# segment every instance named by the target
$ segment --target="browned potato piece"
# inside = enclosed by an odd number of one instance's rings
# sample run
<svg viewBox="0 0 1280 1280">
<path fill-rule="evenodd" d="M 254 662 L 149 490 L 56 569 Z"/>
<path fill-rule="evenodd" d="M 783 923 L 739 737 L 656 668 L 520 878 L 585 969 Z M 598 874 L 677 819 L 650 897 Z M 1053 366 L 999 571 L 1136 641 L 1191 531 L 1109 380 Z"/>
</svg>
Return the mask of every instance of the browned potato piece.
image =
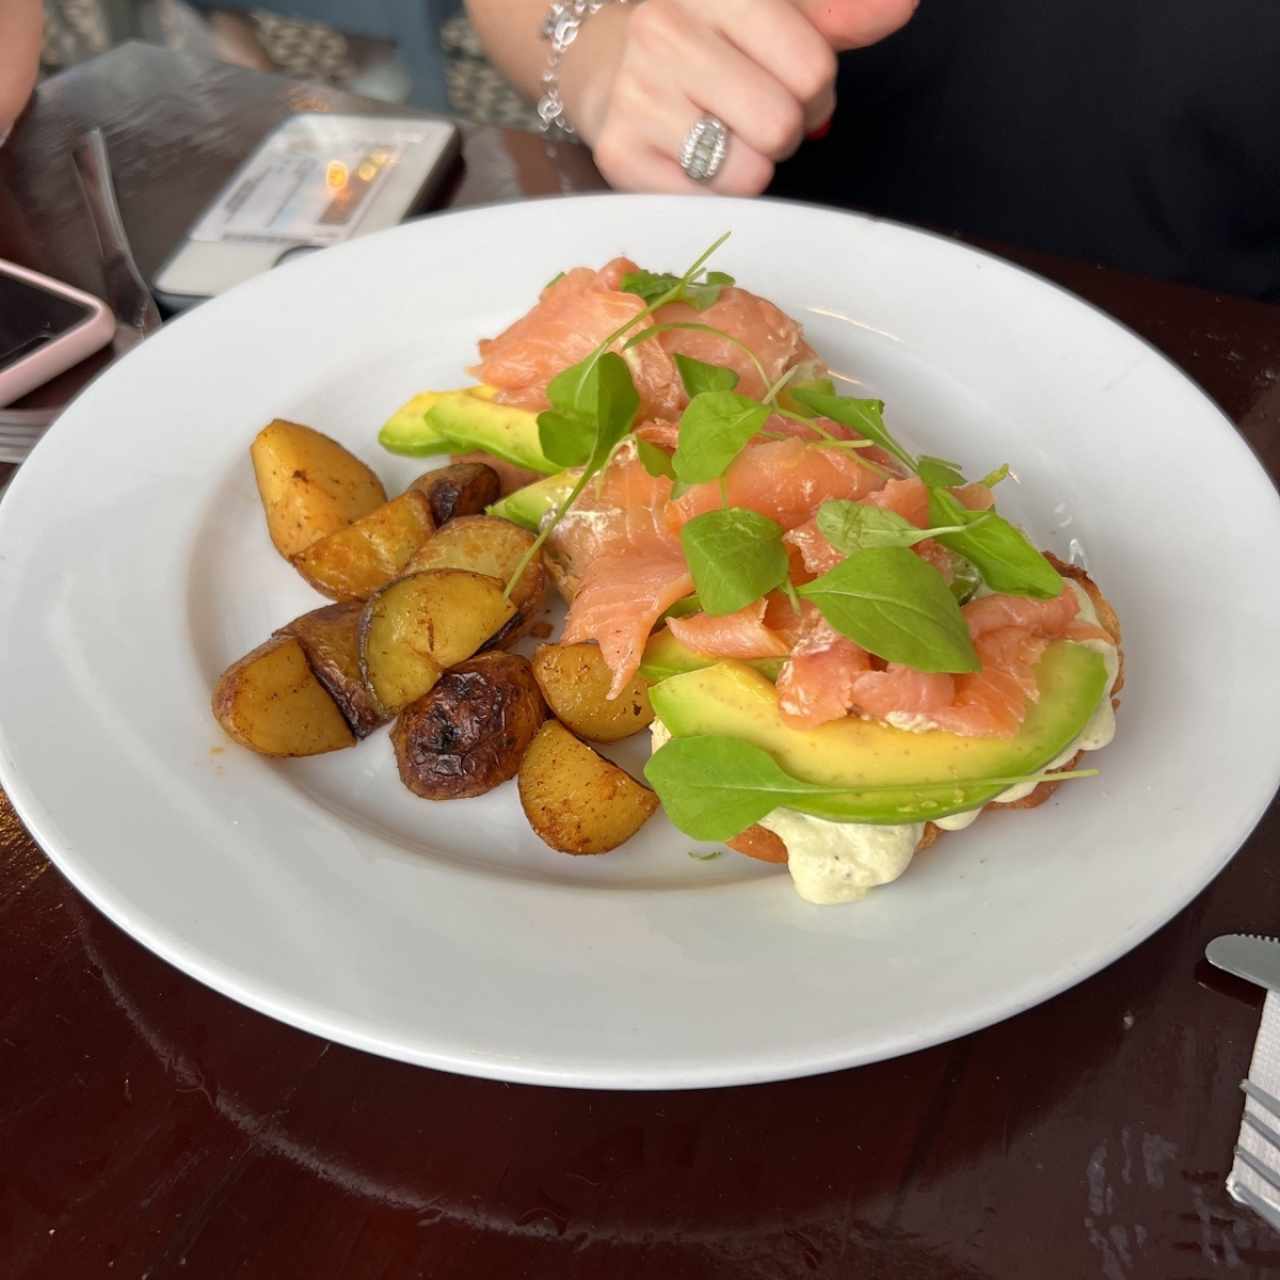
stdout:
<svg viewBox="0 0 1280 1280">
<path fill-rule="evenodd" d="M 336 702 L 357 738 L 364 738 L 389 718 L 381 712 L 363 678 L 359 660 L 358 629 L 364 605 L 359 601 L 325 606 L 301 616 L 279 630 L 276 635 L 295 636 L 301 644 L 311 669 Z"/>
<path fill-rule="evenodd" d="M 576 738 L 555 719 L 545 722 L 525 754 L 519 770 L 519 791 L 522 807 L 535 833 L 550 847 L 569 854 L 592 854 L 610 851 L 631 838 L 658 807 L 657 795 Z"/>
<path fill-rule="evenodd" d="M 322 593 L 337 601 L 364 600 L 401 574 L 415 552 L 432 536 L 433 527 L 428 500 L 420 491 L 410 490 L 347 527 L 316 542 L 293 559 L 293 564 L 310 584 Z"/>
<path fill-rule="evenodd" d="M 495 577 L 505 585 L 535 540 L 533 533 L 503 519 L 480 515 L 456 518 L 416 552 L 407 568 L 410 572 L 439 568 L 465 569 Z M 510 597 L 516 612 L 509 625 L 493 638 L 488 647 L 506 645 L 519 636 L 533 620 L 542 603 L 546 581 L 540 552 L 525 570 Z"/>
<path fill-rule="evenodd" d="M 640 677 L 633 678 L 615 700 L 607 698 L 613 676 L 595 643 L 540 645 L 533 660 L 533 671 L 543 695 L 555 716 L 579 736 L 602 742 L 617 741 L 646 728 L 654 718 L 645 683 Z"/>
<path fill-rule="evenodd" d="M 391 733 L 401 779 L 412 792 L 428 800 L 443 800 L 481 795 L 516 775 L 527 747 L 545 718 L 545 706 L 526 658 L 497 651 L 479 655 L 446 671 L 430 692 L 402 709 Z"/>
<path fill-rule="evenodd" d="M 332 438 L 303 425 L 277 419 L 261 430 L 251 445 L 251 459 L 272 542 L 284 557 L 291 559 L 318 540 L 351 524 L 387 501 L 383 486 L 373 471 Z"/>
<path fill-rule="evenodd" d="M 486 507 L 500 498 L 500 482 L 497 474 L 492 467 L 479 463 L 457 463 L 426 472 L 409 486 L 423 492 L 428 499 L 433 519 L 437 528 L 454 519 L 483 513 Z"/>
<path fill-rule="evenodd" d="M 312 672 L 299 639 L 277 635 L 229 667 L 220 678 L 213 693 L 212 712 L 223 728 L 237 741 L 259 753 L 272 756 L 307 756 L 354 746 L 355 738 L 336 703 Z"/>
<path fill-rule="evenodd" d="M 502 596 L 502 584 L 495 579 L 463 570 L 443 569 L 409 575 L 387 586 L 366 604 L 361 620 L 359 636 L 361 668 L 379 706 L 391 714 L 430 691 L 443 670 L 471 656 L 514 615 L 514 607 Z"/>
</svg>

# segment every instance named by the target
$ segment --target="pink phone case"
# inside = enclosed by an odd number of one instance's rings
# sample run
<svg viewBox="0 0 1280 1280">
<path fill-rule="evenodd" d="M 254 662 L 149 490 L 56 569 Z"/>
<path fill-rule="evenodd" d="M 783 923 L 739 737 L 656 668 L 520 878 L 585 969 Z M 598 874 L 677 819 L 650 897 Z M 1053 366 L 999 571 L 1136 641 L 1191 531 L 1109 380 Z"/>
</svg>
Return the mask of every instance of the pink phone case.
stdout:
<svg viewBox="0 0 1280 1280">
<path fill-rule="evenodd" d="M 66 298 L 89 309 L 90 313 L 81 322 L 0 371 L 0 407 L 7 405 L 99 350 L 113 339 L 116 321 L 109 308 L 97 298 L 53 279 L 1 259 L 0 272 L 11 275 L 33 286 Z"/>
</svg>

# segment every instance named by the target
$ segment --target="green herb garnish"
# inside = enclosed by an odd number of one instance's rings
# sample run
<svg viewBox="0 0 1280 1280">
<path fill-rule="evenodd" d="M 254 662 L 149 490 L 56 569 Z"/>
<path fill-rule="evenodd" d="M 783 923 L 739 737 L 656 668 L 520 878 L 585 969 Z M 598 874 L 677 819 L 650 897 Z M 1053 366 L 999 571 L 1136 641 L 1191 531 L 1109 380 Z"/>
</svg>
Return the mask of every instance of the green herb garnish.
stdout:
<svg viewBox="0 0 1280 1280">
<path fill-rule="evenodd" d="M 669 273 L 655 273 L 643 270 L 624 275 L 620 289 L 638 296 L 647 302 L 662 298 L 664 305 L 673 302 L 686 302 L 697 311 L 704 311 L 718 300 L 723 287 L 736 283 L 731 275 L 718 271 L 707 271 L 699 278 L 692 276 L 677 277 Z"/>
<path fill-rule="evenodd" d="M 1010 465 L 1006 463 L 1000 466 L 983 477 L 980 483 L 988 488 L 993 488 L 1010 475 Z"/>
<path fill-rule="evenodd" d="M 974 672 L 981 667 L 966 623 L 953 596 L 939 571 L 906 548 L 891 547 L 860 551 L 820 577 L 797 588 L 799 595 L 814 602 L 830 625 L 874 655 L 925 672 Z"/>
<path fill-rule="evenodd" d="M 694 396 L 681 418 L 677 448 L 672 460 L 676 476 L 686 484 L 704 483 L 720 477 L 749 441 L 763 426 L 770 412 L 767 406 L 731 390 L 707 390 Z"/>
<path fill-rule="evenodd" d="M 1016 527 L 993 511 L 971 511 L 944 489 L 932 488 L 929 492 L 930 517 L 935 523 L 966 526 L 962 532 L 939 535 L 937 540 L 973 563 L 993 591 L 1048 599 L 1058 597 L 1063 589 L 1063 580 L 1053 567 Z"/>
<path fill-rule="evenodd" d="M 845 500 L 829 500 L 820 507 L 816 520 L 818 529 L 832 546 L 848 555 L 867 549 L 887 547 L 910 547 L 940 534 L 964 531 L 965 526 L 955 525 L 924 529 L 918 528 L 896 512 L 871 505 Z"/>
<path fill-rule="evenodd" d="M 697 840 L 722 842 L 733 838 L 780 806 L 829 820 L 865 822 L 869 803 L 888 812 L 912 813 L 926 808 L 940 817 L 972 804 L 974 794 L 990 788 L 1096 776 L 1097 770 L 1045 772 L 1017 777 L 966 778 L 962 783 L 949 782 L 853 787 L 822 785 L 798 779 L 784 771 L 767 751 L 740 739 L 711 735 L 672 739 L 652 755 L 644 769 L 645 777 L 657 793 L 667 815 L 682 832 Z"/>
<path fill-rule="evenodd" d="M 712 617 L 729 614 L 749 605 L 788 580 L 789 561 L 782 539 L 783 530 L 777 523 L 751 510 L 737 507 L 728 507 L 704 513 L 689 521 L 681 530 L 681 544 L 703 611 Z"/>
<path fill-rule="evenodd" d="M 921 454 L 917 460 L 916 470 L 919 477 L 927 486 L 950 487 L 966 484 L 965 477 L 959 468 L 959 464 L 943 459 Z"/>
<path fill-rule="evenodd" d="M 894 438 L 883 422 L 884 401 L 874 399 L 859 399 L 839 396 L 807 387 L 793 387 L 790 394 L 792 399 L 816 413 L 851 429 L 883 448 L 912 470 L 916 470 L 916 461 Z"/>
<path fill-rule="evenodd" d="M 672 455 L 666 450 L 645 440 L 637 438 L 635 442 L 638 459 L 650 476 L 674 478 L 675 474 L 672 461 Z"/>
<path fill-rule="evenodd" d="M 735 371 L 726 367 L 714 365 L 680 353 L 675 353 L 674 361 L 686 392 L 691 399 L 706 391 L 732 391 L 738 384 L 739 376 Z"/>
</svg>

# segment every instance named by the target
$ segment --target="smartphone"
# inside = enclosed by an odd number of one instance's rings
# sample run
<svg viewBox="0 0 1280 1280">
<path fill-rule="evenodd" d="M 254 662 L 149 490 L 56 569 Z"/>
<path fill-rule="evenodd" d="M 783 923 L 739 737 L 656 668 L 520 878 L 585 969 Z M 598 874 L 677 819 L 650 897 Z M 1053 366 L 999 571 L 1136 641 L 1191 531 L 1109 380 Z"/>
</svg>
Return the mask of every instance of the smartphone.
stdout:
<svg viewBox="0 0 1280 1280">
<path fill-rule="evenodd" d="M 289 118 L 267 137 L 242 165 L 155 276 L 152 287 L 163 305 L 176 310 L 220 293 L 298 253 L 315 250 L 398 223 L 419 206 L 446 175 L 459 150 L 459 130 L 451 122 L 435 119 L 306 113 Z"/>
<path fill-rule="evenodd" d="M 0 260 L 0 406 L 6 406 L 107 345 L 115 333 L 115 318 L 105 304 L 97 298 L 34 271 Z"/>
</svg>

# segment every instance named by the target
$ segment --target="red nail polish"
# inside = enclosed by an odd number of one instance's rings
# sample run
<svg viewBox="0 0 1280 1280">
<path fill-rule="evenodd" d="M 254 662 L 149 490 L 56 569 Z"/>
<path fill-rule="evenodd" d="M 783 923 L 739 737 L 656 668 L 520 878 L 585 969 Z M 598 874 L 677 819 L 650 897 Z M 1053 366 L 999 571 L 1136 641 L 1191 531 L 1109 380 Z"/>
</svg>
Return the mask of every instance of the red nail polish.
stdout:
<svg viewBox="0 0 1280 1280">
<path fill-rule="evenodd" d="M 819 141 L 825 138 L 830 132 L 832 125 L 833 117 L 829 117 L 825 122 L 806 134 L 807 141 Z"/>
</svg>

